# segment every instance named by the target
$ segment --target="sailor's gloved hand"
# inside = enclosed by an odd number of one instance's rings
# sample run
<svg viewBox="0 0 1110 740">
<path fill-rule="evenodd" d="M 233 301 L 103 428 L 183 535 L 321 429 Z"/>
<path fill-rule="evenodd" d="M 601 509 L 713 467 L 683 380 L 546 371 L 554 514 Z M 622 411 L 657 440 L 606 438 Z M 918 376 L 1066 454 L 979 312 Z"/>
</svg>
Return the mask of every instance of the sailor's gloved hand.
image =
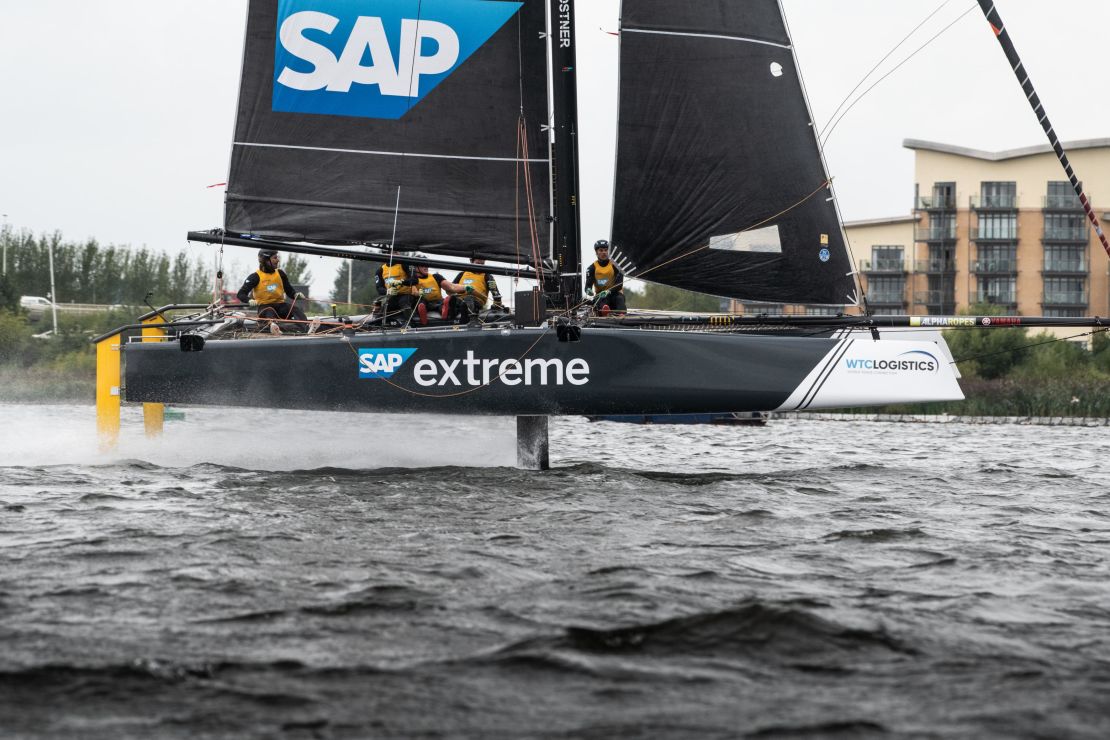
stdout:
<svg viewBox="0 0 1110 740">
<path fill-rule="evenodd" d="M 252 298 L 248 300 L 248 305 L 252 307 L 255 307 L 259 305 L 257 300 L 253 298 Z"/>
<path fill-rule="evenodd" d="M 469 285 L 465 286 L 465 292 L 466 294 L 470 294 L 474 293 L 474 289 L 473 286 Z"/>
<path fill-rule="evenodd" d="M 307 298 L 304 294 L 300 292 L 296 292 L 295 297 L 294 295 L 295 300 L 306 300 Z"/>
<path fill-rule="evenodd" d="M 399 288 L 391 285 L 387 288 L 386 293 L 387 296 L 396 296 L 399 292 Z"/>
<path fill-rule="evenodd" d="M 605 290 L 598 293 L 598 299 L 605 299 L 609 294 L 609 290 Z"/>
<path fill-rule="evenodd" d="M 494 302 L 491 306 L 491 310 L 500 311 L 505 311 L 503 304 L 499 302 Z"/>
<path fill-rule="evenodd" d="M 588 287 L 585 289 L 585 293 L 586 297 L 593 297 L 594 293 L 594 291 L 593 287 Z"/>
</svg>

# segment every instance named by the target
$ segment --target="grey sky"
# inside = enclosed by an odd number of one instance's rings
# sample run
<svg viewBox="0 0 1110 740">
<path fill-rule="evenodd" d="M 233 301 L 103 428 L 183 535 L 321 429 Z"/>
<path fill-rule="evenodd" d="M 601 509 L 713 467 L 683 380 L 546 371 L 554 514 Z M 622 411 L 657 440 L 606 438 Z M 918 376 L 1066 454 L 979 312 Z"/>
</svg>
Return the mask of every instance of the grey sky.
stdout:
<svg viewBox="0 0 1110 740">
<path fill-rule="evenodd" d="M 59 228 L 66 238 L 211 253 L 210 247 L 185 247 L 185 231 L 221 225 L 222 189 L 206 187 L 226 179 L 247 0 L 191 0 L 188 4 L 141 0 L 6 2 L 0 14 L 0 67 L 3 71 L 4 104 L 0 124 L 0 209 L 12 225 L 40 232 Z M 993 150 L 1040 144 L 1045 140 L 974 0 L 950 0 L 934 20 L 882 67 L 886 71 L 967 9 L 975 9 L 869 94 L 835 130 L 825 152 L 844 217 L 849 220 L 904 214 L 910 209 L 913 190 L 913 156 L 900 145 L 907 137 Z M 1103 31 L 1110 26 L 1110 3 L 1105 0 L 998 0 L 998 6 L 1062 140 L 1110 137 L 1110 98 L 1105 89 L 1107 67 Z M 821 126 L 869 68 L 943 0 L 783 0 L 817 124 Z M 616 52 L 617 0 L 579 2 L 584 241 L 588 244 L 608 231 L 611 185 L 606 165 L 612 162 Z M 329 289 L 334 261 L 313 262 L 317 294 Z M 1110 201 L 1110 194 L 1093 193 L 1096 203 Z"/>
</svg>

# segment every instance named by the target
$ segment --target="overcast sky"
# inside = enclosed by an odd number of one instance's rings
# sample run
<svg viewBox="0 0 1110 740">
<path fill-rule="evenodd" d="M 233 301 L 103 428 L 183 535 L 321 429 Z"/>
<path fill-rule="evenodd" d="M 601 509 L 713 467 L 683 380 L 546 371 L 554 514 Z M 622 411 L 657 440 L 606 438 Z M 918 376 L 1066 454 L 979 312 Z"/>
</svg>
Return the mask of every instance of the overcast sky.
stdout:
<svg viewBox="0 0 1110 740">
<path fill-rule="evenodd" d="M 0 63 L 4 95 L 0 118 L 0 211 L 11 225 L 39 232 L 60 229 L 65 237 L 211 254 L 211 247 L 186 246 L 185 231 L 221 226 L 223 189 L 207 187 L 226 180 L 247 0 L 191 0 L 186 4 L 141 0 L 8 0 L 0 13 Z M 825 154 L 846 220 L 905 215 L 913 203 L 913 157 L 901 144 L 908 137 L 995 151 L 1044 143 L 1044 137 L 974 0 L 949 0 L 931 23 L 881 68 L 885 72 L 966 10 L 974 10 L 866 96 L 831 135 Z M 1105 32 L 1110 26 L 1109 0 L 997 0 L 998 7 L 1062 140 L 1110 137 L 1110 100 Z M 783 0 L 816 122 L 820 128 L 869 68 L 944 0 Z M 583 220 L 583 240 L 588 245 L 608 231 L 611 187 L 605 164 L 612 162 L 616 52 L 617 0 L 578 2 Z M 328 291 L 335 261 L 313 262 L 314 294 Z"/>
</svg>

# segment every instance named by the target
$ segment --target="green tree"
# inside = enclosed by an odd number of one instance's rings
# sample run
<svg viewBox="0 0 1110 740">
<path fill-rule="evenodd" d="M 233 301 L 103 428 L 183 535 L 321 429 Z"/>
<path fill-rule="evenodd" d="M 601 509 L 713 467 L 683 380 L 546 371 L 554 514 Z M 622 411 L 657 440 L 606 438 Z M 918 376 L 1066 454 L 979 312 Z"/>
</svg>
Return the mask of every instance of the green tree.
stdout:
<svg viewBox="0 0 1110 740">
<path fill-rule="evenodd" d="M 378 296 L 374 281 L 374 276 L 380 264 L 379 263 L 357 260 L 353 262 L 354 268 L 352 273 L 350 267 L 353 261 L 347 260 L 342 263 L 335 279 L 331 296 L 333 301 L 340 303 L 346 303 L 348 294 L 348 275 L 352 276 L 351 286 L 352 290 L 351 302 L 356 306 L 368 308 Z"/>
<path fill-rule="evenodd" d="M 951 329 L 942 333 L 963 376 L 988 379 L 1004 377 L 1013 367 L 1025 358 L 1021 349 L 1028 344 L 1025 328 Z M 968 315 L 1001 315 L 1003 308 L 989 304 L 974 304 L 961 313 Z"/>
<path fill-rule="evenodd" d="M 653 283 L 647 283 L 643 292 L 635 291 L 629 289 L 625 291 L 627 305 L 631 308 L 636 308 L 675 311 L 683 311 L 695 313 L 716 313 L 722 310 L 721 299 L 714 296 L 692 292 Z"/>
</svg>

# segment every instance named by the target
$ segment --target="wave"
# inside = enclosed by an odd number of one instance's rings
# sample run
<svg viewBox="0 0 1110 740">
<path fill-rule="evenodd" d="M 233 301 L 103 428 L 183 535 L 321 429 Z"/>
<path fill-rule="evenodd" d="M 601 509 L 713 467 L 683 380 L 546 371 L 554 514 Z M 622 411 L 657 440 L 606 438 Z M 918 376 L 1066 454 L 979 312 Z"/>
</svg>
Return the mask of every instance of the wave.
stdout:
<svg viewBox="0 0 1110 740">
<path fill-rule="evenodd" d="M 828 541 L 849 541 L 853 540 L 865 542 L 887 543 L 918 539 L 929 536 L 919 528 L 912 527 L 907 529 L 891 528 L 876 528 L 856 530 L 842 530 L 825 535 L 822 539 Z"/>
<path fill-rule="evenodd" d="M 767 662 L 804 671 L 818 665 L 823 670 L 835 670 L 843 663 L 896 659 L 919 654 L 916 650 L 880 627 L 869 629 L 844 625 L 818 615 L 812 610 L 826 606 L 818 602 L 803 600 L 781 603 L 750 601 L 729 609 L 679 617 L 659 622 L 611 629 L 567 627 L 562 635 L 530 639 L 505 647 L 489 658 L 500 661 L 545 663 L 553 660 L 565 667 L 567 653 L 600 656 L 653 659 L 702 658 L 714 661 Z"/>
</svg>

